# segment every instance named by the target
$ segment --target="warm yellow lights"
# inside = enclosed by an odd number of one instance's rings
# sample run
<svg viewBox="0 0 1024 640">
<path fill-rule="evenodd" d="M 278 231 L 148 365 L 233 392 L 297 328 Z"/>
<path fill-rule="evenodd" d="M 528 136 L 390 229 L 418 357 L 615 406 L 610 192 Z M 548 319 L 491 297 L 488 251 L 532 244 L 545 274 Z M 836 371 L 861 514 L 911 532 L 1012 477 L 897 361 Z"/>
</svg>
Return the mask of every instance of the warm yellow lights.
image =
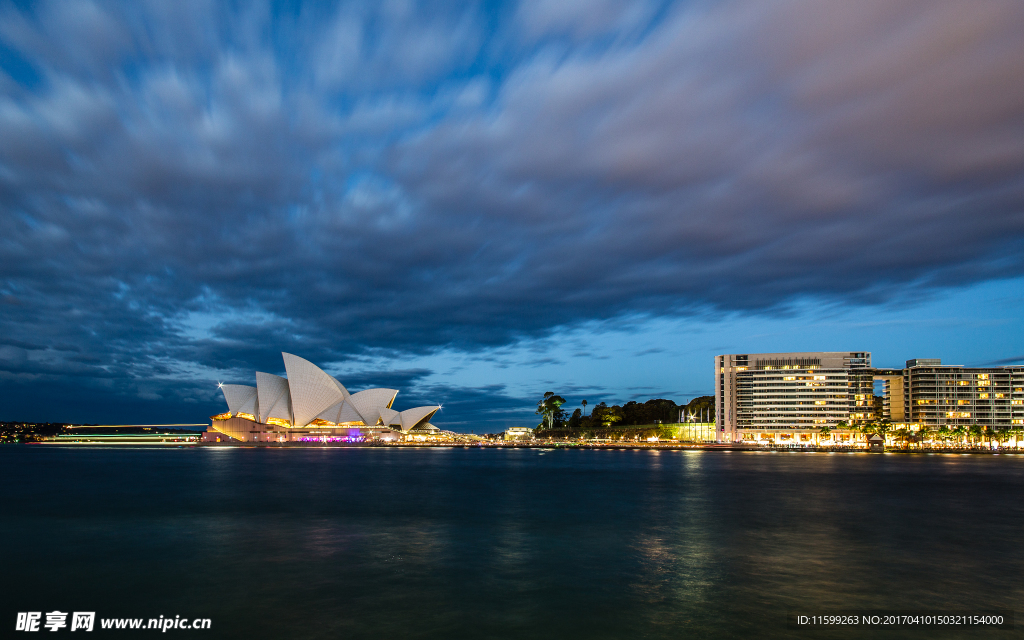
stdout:
<svg viewBox="0 0 1024 640">
<path fill-rule="evenodd" d="M 946 418 L 971 418 L 971 412 L 946 412 Z"/>
<path fill-rule="evenodd" d="M 256 422 L 256 418 L 253 414 L 238 412 L 235 416 L 241 418 L 254 422 Z"/>
<path fill-rule="evenodd" d="M 272 418 L 267 418 L 266 423 L 272 425 L 286 427 L 290 427 L 291 423 L 288 421 L 283 419 L 270 417 Z"/>
<path fill-rule="evenodd" d="M 211 417 L 212 420 L 227 420 L 231 418 L 232 414 L 229 412 L 224 412 L 226 413 L 219 414 Z"/>
<path fill-rule="evenodd" d="M 987 393 L 981 393 L 978 395 L 979 399 L 987 399 L 989 398 L 989 394 Z M 1001 394 L 996 394 L 996 398 L 1001 397 Z"/>
</svg>

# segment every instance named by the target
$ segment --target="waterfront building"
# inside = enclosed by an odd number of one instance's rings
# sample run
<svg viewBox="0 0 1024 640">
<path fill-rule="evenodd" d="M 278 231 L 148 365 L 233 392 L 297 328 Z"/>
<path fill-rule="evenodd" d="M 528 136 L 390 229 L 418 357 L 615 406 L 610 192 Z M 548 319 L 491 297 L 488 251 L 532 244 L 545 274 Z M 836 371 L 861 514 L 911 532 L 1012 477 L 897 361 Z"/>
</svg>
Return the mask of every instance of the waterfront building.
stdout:
<svg viewBox="0 0 1024 640">
<path fill-rule="evenodd" d="M 504 433 L 504 440 L 508 441 L 519 440 L 531 440 L 534 436 L 534 429 L 527 427 L 509 427 Z"/>
<path fill-rule="evenodd" d="M 877 372 L 884 381 L 884 418 L 896 424 L 907 423 L 913 428 L 934 431 L 944 428 L 952 429 L 977 425 L 994 430 L 1024 430 L 1024 366 L 984 367 L 967 367 L 959 365 L 942 365 L 940 359 L 917 359 L 907 360 L 903 370 Z"/>
<path fill-rule="evenodd" d="M 854 429 L 840 429 L 841 423 L 851 425 L 871 419 L 873 415 L 873 381 L 870 352 L 798 352 L 718 355 L 715 359 L 716 440 L 720 442 L 751 442 L 785 444 L 817 444 L 824 440 L 831 444 L 853 444 L 856 440 Z M 833 431 L 826 436 L 821 435 L 823 426 Z"/>
<path fill-rule="evenodd" d="M 440 430 L 428 422 L 441 406 L 423 406 L 399 412 L 391 408 L 399 390 L 380 388 L 368 389 L 352 394 L 337 380 L 309 361 L 289 353 L 282 353 L 287 378 L 261 372 L 256 373 L 256 386 L 229 384 L 219 385 L 229 408 L 227 412 L 211 417 L 211 425 L 203 435 L 203 442 L 316 442 L 361 441 L 369 439 L 397 440 L 412 436 L 436 434 Z"/>
<path fill-rule="evenodd" d="M 683 442 L 693 442 L 697 443 L 710 442 L 715 442 L 717 429 L 715 423 L 711 422 L 686 422 L 673 425 L 667 425 L 672 433 L 673 439 Z"/>
</svg>

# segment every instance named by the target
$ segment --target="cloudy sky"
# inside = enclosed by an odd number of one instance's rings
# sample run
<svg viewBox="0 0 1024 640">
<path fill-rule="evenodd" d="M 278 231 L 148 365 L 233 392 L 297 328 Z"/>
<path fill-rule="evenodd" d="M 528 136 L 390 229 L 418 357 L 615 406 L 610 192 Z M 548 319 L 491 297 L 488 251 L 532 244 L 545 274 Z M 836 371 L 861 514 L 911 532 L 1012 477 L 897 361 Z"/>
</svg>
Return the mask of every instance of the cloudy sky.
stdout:
<svg viewBox="0 0 1024 640">
<path fill-rule="evenodd" d="M 537 396 L 550 389 L 577 403 L 665 397 L 680 401 L 713 391 L 712 356 L 717 353 L 793 350 L 870 350 L 881 367 L 924 356 L 959 364 L 1024 363 L 1024 5 L 1019 0 L 630 2 L 558 0 L 474 5 L 375 1 L 366 4 L 153 2 L 0 3 L 0 420 L 192 423 L 224 410 L 217 381 L 253 384 L 255 369 L 282 374 L 281 350 L 318 362 L 353 389 L 384 385 L 401 389 L 396 408 L 440 401 L 439 427 L 481 432 L 530 423 Z"/>
</svg>

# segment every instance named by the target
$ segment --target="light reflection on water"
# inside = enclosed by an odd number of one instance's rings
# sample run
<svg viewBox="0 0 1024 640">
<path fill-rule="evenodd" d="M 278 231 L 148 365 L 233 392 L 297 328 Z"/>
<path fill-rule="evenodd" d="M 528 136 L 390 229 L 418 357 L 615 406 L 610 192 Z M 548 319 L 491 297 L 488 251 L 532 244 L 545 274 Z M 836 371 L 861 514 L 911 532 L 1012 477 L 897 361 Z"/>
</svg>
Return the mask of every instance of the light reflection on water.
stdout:
<svg viewBox="0 0 1024 640">
<path fill-rule="evenodd" d="M 907 456 L 765 452 L 508 450 L 319 448 L 302 450 L 218 449 L 129 450 L 1 447 L 0 543 L 6 549 L 27 549 L 4 562 L 10 617 L 23 610 L 97 610 L 102 615 L 211 617 L 222 636 L 285 637 L 561 638 L 794 637 L 784 624 L 789 610 L 1014 608 L 1022 594 L 1020 547 L 1024 456 Z M 834 631 L 817 637 L 859 637 L 854 631 Z"/>
</svg>

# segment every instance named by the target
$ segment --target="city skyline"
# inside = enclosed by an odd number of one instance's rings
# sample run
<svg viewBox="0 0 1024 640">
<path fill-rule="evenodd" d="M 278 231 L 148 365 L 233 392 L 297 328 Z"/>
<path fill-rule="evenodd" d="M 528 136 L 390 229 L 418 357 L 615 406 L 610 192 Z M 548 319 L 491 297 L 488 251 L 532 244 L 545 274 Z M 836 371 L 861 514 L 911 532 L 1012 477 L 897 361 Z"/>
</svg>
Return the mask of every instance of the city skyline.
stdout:
<svg viewBox="0 0 1024 640">
<path fill-rule="evenodd" d="M 432 422 L 445 429 L 485 432 L 535 424 L 535 400 L 550 389 L 574 404 L 712 395 L 713 357 L 723 353 L 870 350 L 877 367 L 897 367 L 910 357 L 971 366 L 1024 363 L 1024 120 L 1024 44 L 1018 30 L 1024 11 L 1017 2 L 816 3 L 486 3 L 447 12 L 417 4 L 279 5 L 0 4 L 0 419 L 107 423 L 200 422 L 223 409 L 217 383 L 241 384 L 256 370 L 283 375 L 277 352 L 300 353 L 356 388 L 400 388 L 409 405 L 444 404 Z"/>
</svg>

